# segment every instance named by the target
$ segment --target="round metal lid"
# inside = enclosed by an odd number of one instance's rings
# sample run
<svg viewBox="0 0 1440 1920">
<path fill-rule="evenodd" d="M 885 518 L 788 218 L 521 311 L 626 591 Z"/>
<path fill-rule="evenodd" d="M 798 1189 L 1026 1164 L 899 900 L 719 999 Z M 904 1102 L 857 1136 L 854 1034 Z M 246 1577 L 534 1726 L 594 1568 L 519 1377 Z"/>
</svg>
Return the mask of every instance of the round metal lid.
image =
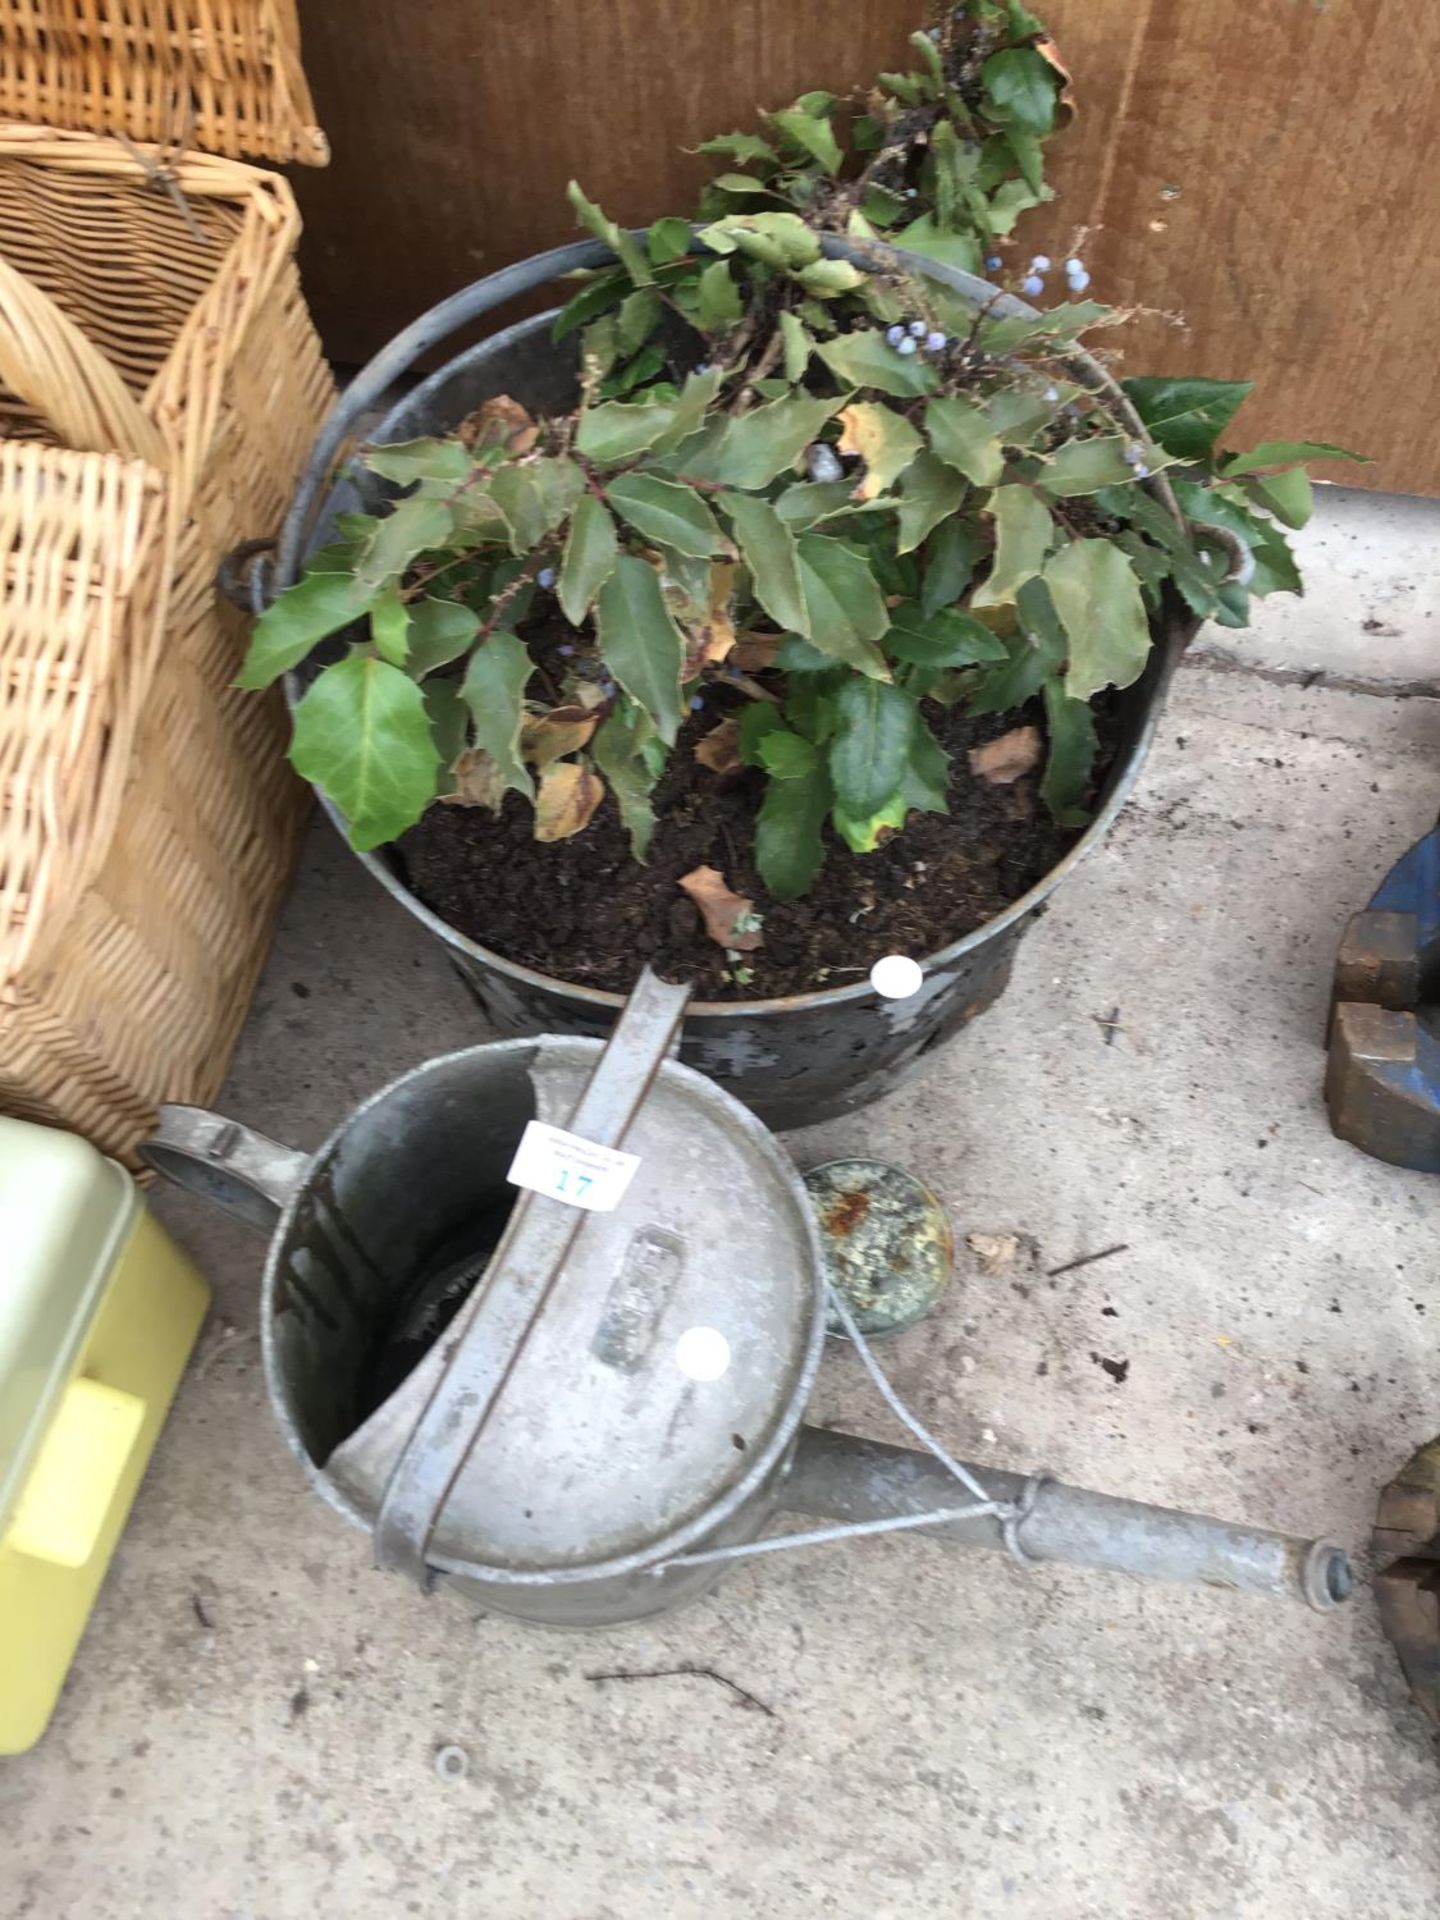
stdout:
<svg viewBox="0 0 1440 1920">
<path fill-rule="evenodd" d="M 798 1174 L 775 1140 L 747 1109 L 694 1071 L 666 1060 L 623 1140 L 640 1164 L 614 1212 L 585 1214 L 538 1316 L 521 1342 L 435 1524 L 426 1560 L 441 1571 L 482 1579 L 527 1583 L 594 1578 L 663 1557 L 705 1536 L 764 1483 L 788 1448 L 803 1412 L 823 1340 L 821 1256 L 814 1218 Z M 564 1127 L 596 1062 L 596 1042 L 546 1039 L 530 1069 L 540 1120 Z M 500 1326 L 482 1283 L 473 1336 L 496 1337 Z M 344 1486 L 346 1443 L 326 1469 Z"/>
</svg>

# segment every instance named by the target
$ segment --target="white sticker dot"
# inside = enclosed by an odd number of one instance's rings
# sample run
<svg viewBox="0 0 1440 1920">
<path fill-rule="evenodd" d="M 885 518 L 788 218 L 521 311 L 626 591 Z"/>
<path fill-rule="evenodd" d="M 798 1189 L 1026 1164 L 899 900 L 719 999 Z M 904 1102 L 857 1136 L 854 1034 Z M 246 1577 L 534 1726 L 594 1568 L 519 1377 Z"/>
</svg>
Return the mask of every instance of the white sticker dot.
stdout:
<svg viewBox="0 0 1440 1920">
<path fill-rule="evenodd" d="M 730 1344 L 723 1333 L 711 1327 L 695 1326 L 686 1330 L 678 1339 L 675 1350 L 676 1364 L 686 1377 L 697 1382 L 711 1382 L 720 1378 L 729 1367 L 731 1356 Z"/>
<path fill-rule="evenodd" d="M 923 986 L 924 972 L 919 963 L 909 956 L 897 954 L 882 956 L 874 964 L 870 973 L 870 981 L 874 990 L 883 997 L 898 1000 L 913 996 Z"/>
</svg>

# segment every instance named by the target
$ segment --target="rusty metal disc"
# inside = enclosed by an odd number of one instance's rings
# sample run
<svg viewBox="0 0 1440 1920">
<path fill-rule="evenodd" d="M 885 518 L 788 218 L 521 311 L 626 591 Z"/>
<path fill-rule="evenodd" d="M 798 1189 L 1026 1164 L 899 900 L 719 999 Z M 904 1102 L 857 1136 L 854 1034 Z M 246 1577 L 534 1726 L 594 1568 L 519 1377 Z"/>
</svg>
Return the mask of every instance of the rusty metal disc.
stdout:
<svg viewBox="0 0 1440 1920">
<path fill-rule="evenodd" d="M 828 1278 L 847 1303 L 862 1333 L 869 1337 L 904 1331 L 930 1312 L 942 1293 L 953 1268 L 954 1244 L 950 1222 L 936 1194 L 909 1171 L 882 1161 L 856 1158 L 828 1162 L 805 1173 L 804 1180 L 819 1222 Z M 832 1335 L 843 1331 L 833 1315 L 826 1324 Z"/>
</svg>

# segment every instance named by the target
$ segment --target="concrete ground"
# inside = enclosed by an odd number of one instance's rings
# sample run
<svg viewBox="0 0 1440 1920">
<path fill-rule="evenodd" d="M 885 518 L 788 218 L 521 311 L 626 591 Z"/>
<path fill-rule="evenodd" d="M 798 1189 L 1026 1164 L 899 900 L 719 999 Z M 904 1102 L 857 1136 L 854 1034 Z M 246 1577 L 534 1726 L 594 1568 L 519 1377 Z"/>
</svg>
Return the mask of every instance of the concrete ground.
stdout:
<svg viewBox="0 0 1440 1920">
<path fill-rule="evenodd" d="M 957 1553 L 912 1538 L 851 1544 L 741 1565 L 712 1597 L 660 1623 L 575 1639 L 482 1619 L 371 1570 L 366 1543 L 311 1496 L 273 1428 L 256 1358 L 257 1235 L 172 1195 L 161 1211 L 213 1280 L 218 1300 L 48 1736 L 32 1755 L 0 1764 L 4 1915 L 198 1916 L 203 1920 L 406 1914 L 572 1920 L 945 1916 L 945 1920 L 1295 1920 L 1435 1909 L 1440 1840 L 1436 1743 L 1408 1700 L 1366 1590 L 1341 1614 Z M 1434 1181 L 1375 1164 L 1330 1137 L 1319 1100 L 1327 987 L 1338 930 L 1440 803 L 1440 701 L 1435 700 L 1434 506 L 1327 494 L 1307 548 L 1312 592 L 1242 636 L 1205 635 L 1208 662 L 1182 672 L 1138 798 L 1024 943 L 1009 995 L 903 1092 L 864 1114 L 790 1139 L 802 1163 L 859 1148 L 907 1162 L 939 1188 L 960 1233 L 1020 1235 L 1015 1264 L 988 1278 L 967 1252 L 937 1315 L 884 1350 L 893 1379 L 961 1454 L 1363 1546 L 1377 1488 L 1440 1423 Z M 318 821 L 222 1103 L 233 1114 L 305 1147 L 396 1070 L 477 1037 L 477 1019 L 436 946 L 376 890 Z M 850 1357 L 829 1354 L 817 1413 L 896 1438 Z M 765 1703 L 761 1713 L 704 1677 L 599 1683 L 597 1671 L 709 1666 Z M 443 1782 L 432 1761 L 442 1742 L 466 1749 L 468 1777 Z M 1048 1270 L 1121 1241 L 1126 1251 L 1052 1280 Z"/>
</svg>

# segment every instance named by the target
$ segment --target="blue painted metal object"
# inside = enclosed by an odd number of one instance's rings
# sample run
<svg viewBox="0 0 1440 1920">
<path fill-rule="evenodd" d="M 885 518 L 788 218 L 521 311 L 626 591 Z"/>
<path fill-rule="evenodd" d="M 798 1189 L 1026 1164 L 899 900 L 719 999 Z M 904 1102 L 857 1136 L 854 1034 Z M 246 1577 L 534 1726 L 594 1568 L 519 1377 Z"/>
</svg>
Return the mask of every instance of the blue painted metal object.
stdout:
<svg viewBox="0 0 1440 1920">
<path fill-rule="evenodd" d="M 1392 869 L 1365 910 L 1350 920 L 1338 952 L 1332 1003 L 1325 1093 L 1333 1132 L 1374 1157 L 1414 1171 L 1440 1173 L 1440 830 L 1438 826 L 1414 845 Z"/>
</svg>

